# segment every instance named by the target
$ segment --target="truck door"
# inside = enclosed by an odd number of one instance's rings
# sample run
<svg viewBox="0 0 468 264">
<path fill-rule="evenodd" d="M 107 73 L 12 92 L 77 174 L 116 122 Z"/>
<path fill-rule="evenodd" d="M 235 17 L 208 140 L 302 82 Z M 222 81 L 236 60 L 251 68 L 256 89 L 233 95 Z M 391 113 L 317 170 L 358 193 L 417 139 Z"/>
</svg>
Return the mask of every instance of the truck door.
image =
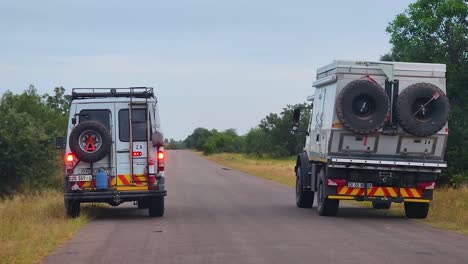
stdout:
<svg viewBox="0 0 468 264">
<path fill-rule="evenodd" d="M 148 162 L 148 146 L 147 128 L 151 126 L 151 118 L 148 117 L 146 104 L 132 105 L 130 112 L 129 103 L 116 103 L 117 126 L 116 133 L 117 135 L 115 143 L 116 147 L 116 158 L 117 176 L 113 181 L 113 185 L 119 190 L 140 190 L 147 189 L 148 183 L 146 170 Z"/>
<path fill-rule="evenodd" d="M 112 137 L 114 137 L 111 125 L 113 121 L 112 119 L 111 110 L 113 108 L 113 104 L 103 104 L 95 106 L 94 105 L 91 109 L 88 104 L 78 104 L 76 108 L 76 113 L 75 117 L 79 123 L 86 121 L 97 121 L 104 125 L 110 132 Z M 108 154 L 102 159 L 92 164 L 84 162 L 78 163 L 74 170 L 73 174 L 78 176 L 76 183 L 79 188 L 87 190 L 93 188 L 92 179 L 92 175 L 96 175 L 98 169 L 103 168 L 110 176 L 112 173 L 112 156 Z M 75 184 L 74 180 L 71 184 Z"/>
</svg>

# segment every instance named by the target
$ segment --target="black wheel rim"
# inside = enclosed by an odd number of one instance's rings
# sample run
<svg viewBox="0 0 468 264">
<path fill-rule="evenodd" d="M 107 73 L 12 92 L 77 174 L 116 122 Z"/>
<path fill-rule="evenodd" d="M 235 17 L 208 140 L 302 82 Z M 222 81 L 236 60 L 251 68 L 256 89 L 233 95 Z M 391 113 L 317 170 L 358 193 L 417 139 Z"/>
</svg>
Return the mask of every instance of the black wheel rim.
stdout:
<svg viewBox="0 0 468 264">
<path fill-rule="evenodd" d="M 433 112 L 433 107 L 431 102 L 431 98 L 418 98 L 412 105 L 412 107 L 411 107 L 413 115 L 417 121 L 422 122 L 426 122 L 430 120 L 432 116 Z"/>
<path fill-rule="evenodd" d="M 355 98 L 352 103 L 352 108 L 353 114 L 357 117 L 361 119 L 365 119 L 372 115 L 374 113 L 375 109 L 375 101 L 372 97 L 365 95 L 360 95 Z"/>
</svg>

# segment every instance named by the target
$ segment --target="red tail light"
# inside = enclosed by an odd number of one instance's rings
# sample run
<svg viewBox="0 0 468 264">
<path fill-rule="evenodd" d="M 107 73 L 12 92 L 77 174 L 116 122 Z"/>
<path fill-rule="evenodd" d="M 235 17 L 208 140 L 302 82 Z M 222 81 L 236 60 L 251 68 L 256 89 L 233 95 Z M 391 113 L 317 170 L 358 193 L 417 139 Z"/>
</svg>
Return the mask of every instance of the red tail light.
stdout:
<svg viewBox="0 0 468 264">
<path fill-rule="evenodd" d="M 133 151 L 132 154 L 132 156 L 137 157 L 138 157 L 142 156 L 142 152 L 140 151 Z"/>
<path fill-rule="evenodd" d="M 69 163 L 71 163 L 75 161 L 75 157 L 73 153 L 68 153 L 65 158 L 65 161 Z"/>
<path fill-rule="evenodd" d="M 420 182 L 422 183 L 418 183 L 418 189 L 435 189 L 435 182 Z"/>
<path fill-rule="evenodd" d="M 158 171 L 164 171 L 164 165 L 165 157 L 164 150 L 162 147 L 158 149 L 157 155 L 158 167 Z"/>
<path fill-rule="evenodd" d="M 327 185 L 330 186 L 342 186 L 346 185 L 346 180 L 344 179 L 334 179 L 328 178 L 327 181 Z"/>
</svg>

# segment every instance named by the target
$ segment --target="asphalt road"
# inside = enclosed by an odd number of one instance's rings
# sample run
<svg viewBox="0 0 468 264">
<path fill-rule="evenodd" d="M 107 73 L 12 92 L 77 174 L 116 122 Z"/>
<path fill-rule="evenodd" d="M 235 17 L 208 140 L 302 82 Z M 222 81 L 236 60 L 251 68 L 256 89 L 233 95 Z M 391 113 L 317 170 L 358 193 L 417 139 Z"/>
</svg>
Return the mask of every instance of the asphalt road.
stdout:
<svg viewBox="0 0 468 264">
<path fill-rule="evenodd" d="M 341 208 L 338 217 L 319 217 L 315 209 L 300 209 L 295 206 L 294 189 L 233 170 L 229 170 L 187 151 L 169 151 L 167 161 L 167 185 L 169 194 L 166 198 L 166 215 L 162 218 L 148 218 L 146 210 L 140 210 L 130 204 L 112 208 L 103 208 L 101 216 L 83 228 L 72 239 L 61 246 L 45 259 L 45 263 L 222 263 L 266 263 L 426 263 L 468 263 L 468 237 L 451 232 L 440 230 L 400 217 L 388 217 L 373 209 Z"/>
</svg>

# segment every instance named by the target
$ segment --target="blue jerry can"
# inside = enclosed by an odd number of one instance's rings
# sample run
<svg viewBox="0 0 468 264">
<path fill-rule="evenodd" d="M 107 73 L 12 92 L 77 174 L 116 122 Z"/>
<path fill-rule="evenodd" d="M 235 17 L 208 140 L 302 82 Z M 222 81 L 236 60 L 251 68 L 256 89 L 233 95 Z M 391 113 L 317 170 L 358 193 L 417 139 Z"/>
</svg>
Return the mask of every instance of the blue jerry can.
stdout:
<svg viewBox="0 0 468 264">
<path fill-rule="evenodd" d="M 108 176 L 103 168 L 100 168 L 98 171 L 98 172 L 95 177 L 96 181 L 96 189 L 99 190 L 104 190 L 108 189 Z"/>
</svg>

